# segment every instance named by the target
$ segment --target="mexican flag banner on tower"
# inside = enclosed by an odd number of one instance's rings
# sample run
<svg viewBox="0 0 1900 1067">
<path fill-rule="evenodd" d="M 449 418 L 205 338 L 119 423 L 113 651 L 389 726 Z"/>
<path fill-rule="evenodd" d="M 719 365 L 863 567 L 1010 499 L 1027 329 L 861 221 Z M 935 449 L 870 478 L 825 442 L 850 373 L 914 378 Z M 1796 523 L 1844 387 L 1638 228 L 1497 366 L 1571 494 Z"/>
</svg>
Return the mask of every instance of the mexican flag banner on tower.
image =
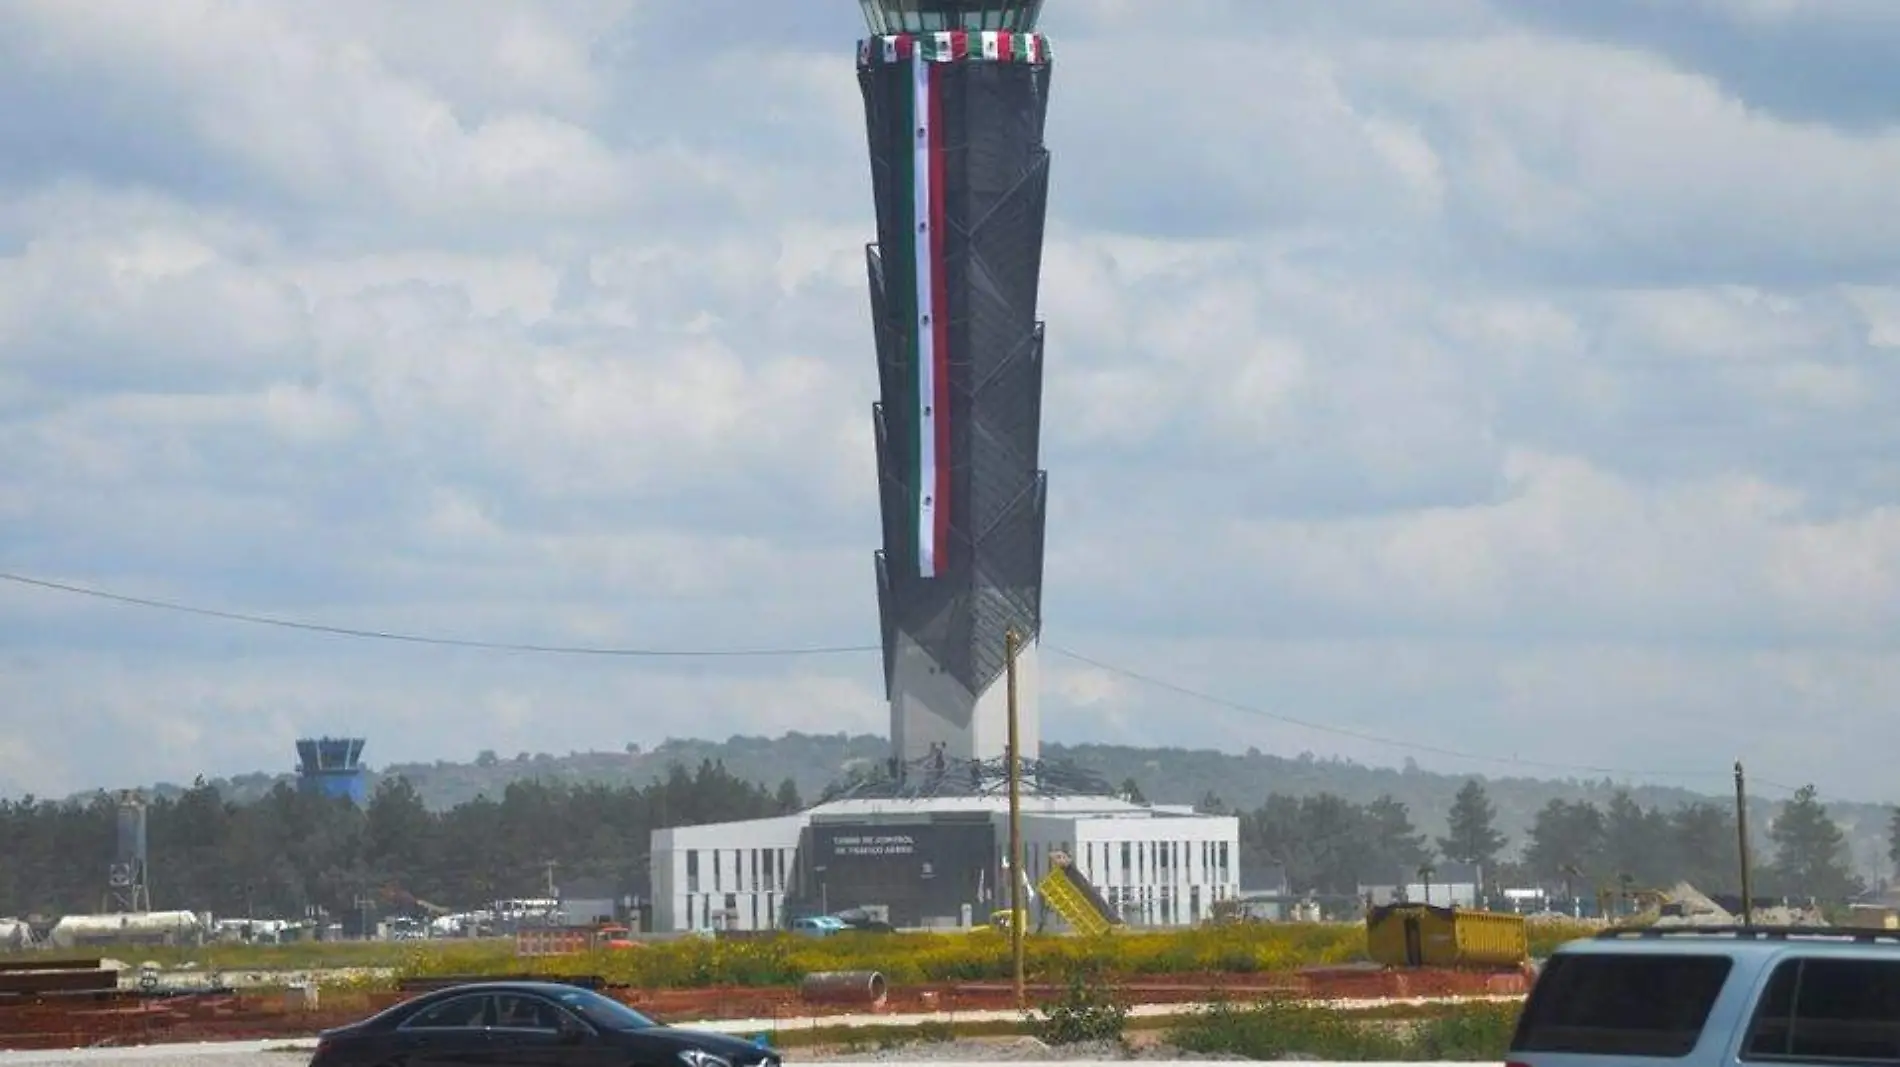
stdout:
<svg viewBox="0 0 1900 1067">
<path fill-rule="evenodd" d="M 1042 64 L 1051 59 L 1045 37 L 1031 33 L 957 30 L 918 34 L 884 35 L 859 42 L 860 66 L 895 68 L 888 76 L 901 81 L 892 122 L 902 139 L 891 156 L 898 199 L 897 247 L 884 250 L 890 300 L 908 341 L 906 404 L 910 407 L 907 483 L 917 574 L 930 579 L 948 570 L 951 526 L 951 409 L 948 296 L 944 266 L 946 166 L 942 127 L 947 63 Z"/>
<path fill-rule="evenodd" d="M 941 135 L 943 68 L 918 49 L 911 56 L 907 93 L 902 94 L 903 126 L 912 136 L 908 152 L 900 147 L 893 158 L 899 169 L 897 190 L 909 189 L 908 216 L 903 231 L 911 246 L 892 259 L 910 268 L 912 284 L 899 296 L 907 306 L 911 380 L 909 393 L 914 409 L 910 484 L 919 575 L 934 578 L 947 568 L 950 508 L 950 421 L 948 297 L 943 268 L 945 227 L 945 154 Z"/>
</svg>

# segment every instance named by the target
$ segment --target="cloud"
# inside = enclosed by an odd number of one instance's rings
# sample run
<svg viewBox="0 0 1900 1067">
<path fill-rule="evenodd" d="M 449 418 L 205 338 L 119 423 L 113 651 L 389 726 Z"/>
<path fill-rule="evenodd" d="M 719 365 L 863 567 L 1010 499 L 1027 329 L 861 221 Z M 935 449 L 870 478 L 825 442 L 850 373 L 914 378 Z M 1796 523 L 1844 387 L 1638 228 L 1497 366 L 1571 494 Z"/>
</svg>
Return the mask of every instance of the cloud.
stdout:
<svg viewBox="0 0 1900 1067">
<path fill-rule="evenodd" d="M 1641 48 L 1716 79 L 1727 94 L 1791 120 L 1866 127 L 1888 125 L 1896 118 L 1894 90 L 1900 86 L 1888 58 L 1900 41 L 1900 14 L 1881 0 L 1837 0 L 1823 5 L 1787 0 L 1612 0 L 1584 5 L 1545 0 L 1505 5 L 1505 10 L 1528 23 L 1614 45 Z"/>
<path fill-rule="evenodd" d="M 1056 165 L 1041 309 L 1049 321 L 1045 453 L 1052 480 L 1044 729 L 1057 740 L 1155 740 L 1499 771 L 1431 748 L 1642 771 L 1702 771 L 1743 755 L 1768 776 L 1879 796 L 1900 552 L 1894 232 L 1900 153 L 1886 105 L 1856 94 L 1893 22 L 1875 6 L 1597 4 L 1183 2 L 1159 33 L 1147 5 L 1104 0 L 1048 13 L 1058 57 L 1049 136 Z M 0 12 L 0 499 L 0 565 L 145 596 L 335 623 L 504 641 L 680 648 L 875 644 L 872 361 L 861 246 L 873 233 L 849 3 L 812 12 L 735 0 L 698 4 L 344 3 L 313 10 L 260 0 L 238 5 L 17 3 Z M 876 655 L 767 660 L 571 660 L 392 647 L 231 625 L 0 587 L 1 790 L 46 792 L 284 765 L 295 733 L 363 731 L 376 761 L 881 724 Z M 1346 734 L 1221 708 L 1061 657 L 1058 646 Z M 1768 79 L 1763 42 L 1789 50 Z"/>
</svg>

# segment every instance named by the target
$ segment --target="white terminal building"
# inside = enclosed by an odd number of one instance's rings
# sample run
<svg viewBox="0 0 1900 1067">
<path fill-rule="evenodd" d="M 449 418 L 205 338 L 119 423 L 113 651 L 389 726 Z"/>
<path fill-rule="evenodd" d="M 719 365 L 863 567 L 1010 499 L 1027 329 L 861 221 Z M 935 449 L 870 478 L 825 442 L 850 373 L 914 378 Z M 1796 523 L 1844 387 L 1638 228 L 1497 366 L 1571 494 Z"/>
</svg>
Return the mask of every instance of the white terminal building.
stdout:
<svg viewBox="0 0 1900 1067">
<path fill-rule="evenodd" d="M 1133 925 L 1191 925 L 1238 892 L 1238 819 L 1119 800 L 1104 782 L 1038 760 L 1037 660 L 1041 634 L 1047 482 L 1039 461 L 1045 326 L 1036 314 L 1051 161 L 1042 137 L 1054 54 L 1038 26 L 1042 0 L 932 0 L 863 0 L 870 36 L 859 43 L 857 77 L 866 107 L 877 237 L 866 249 L 878 385 L 873 411 L 883 548 L 874 559 L 893 750 L 884 774 L 794 817 L 656 830 L 651 846 L 655 926 L 660 930 L 770 929 L 793 917 L 862 908 L 903 927 L 981 924 L 1010 901 L 1005 887 L 1008 634 L 1020 635 L 1018 716 L 1026 877 L 1034 885 L 1060 850 Z"/>
<path fill-rule="evenodd" d="M 662 932 L 710 929 L 755 930 L 783 927 L 790 917 L 864 908 L 899 927 L 953 927 L 985 924 L 994 910 L 1007 908 L 1007 797 L 998 791 L 968 795 L 853 797 L 834 800 L 793 816 L 658 830 L 652 835 L 654 927 Z M 1027 782 L 1021 802 L 1024 867 L 1032 887 L 1048 871 L 1051 853 L 1064 852 L 1131 926 L 1186 926 L 1210 918 L 1215 902 L 1239 896 L 1238 819 L 1196 814 L 1188 807 L 1132 804 L 1112 796 L 1075 795 L 1042 790 Z M 1031 921 L 1061 925 L 1031 903 Z"/>
</svg>

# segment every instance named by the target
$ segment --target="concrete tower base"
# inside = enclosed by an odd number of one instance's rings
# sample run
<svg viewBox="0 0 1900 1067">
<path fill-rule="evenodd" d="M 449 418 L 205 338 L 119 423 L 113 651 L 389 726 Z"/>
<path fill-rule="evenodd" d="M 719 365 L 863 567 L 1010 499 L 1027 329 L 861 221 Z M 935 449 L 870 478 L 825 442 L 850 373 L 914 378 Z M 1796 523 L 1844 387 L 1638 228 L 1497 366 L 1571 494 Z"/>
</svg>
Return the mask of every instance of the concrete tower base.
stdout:
<svg viewBox="0 0 1900 1067">
<path fill-rule="evenodd" d="M 1006 673 L 975 694 L 944 668 L 919 644 L 902 633 L 897 635 L 892 665 L 891 733 L 894 757 L 906 764 L 928 759 L 940 750 L 949 765 L 1005 759 L 1008 751 L 1008 690 Z M 1017 688 L 1018 728 L 1023 760 L 1037 760 L 1040 752 L 1039 692 L 1040 688 L 1038 643 L 1031 639 L 1017 653 L 1018 684 Z"/>
</svg>

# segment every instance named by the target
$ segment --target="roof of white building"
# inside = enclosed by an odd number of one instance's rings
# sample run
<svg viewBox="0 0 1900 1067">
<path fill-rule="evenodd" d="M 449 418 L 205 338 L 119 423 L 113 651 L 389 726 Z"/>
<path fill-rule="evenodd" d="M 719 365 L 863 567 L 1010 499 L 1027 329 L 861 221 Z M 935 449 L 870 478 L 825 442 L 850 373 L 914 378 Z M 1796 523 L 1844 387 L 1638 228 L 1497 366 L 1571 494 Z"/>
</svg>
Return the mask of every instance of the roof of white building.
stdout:
<svg viewBox="0 0 1900 1067">
<path fill-rule="evenodd" d="M 964 796 L 938 796 L 907 798 L 847 798 L 821 803 L 806 811 L 807 816 L 828 819 L 954 813 L 999 813 L 1008 811 L 1008 796 L 983 794 Z M 1180 817 L 1195 815 L 1192 806 L 1136 804 L 1113 796 L 1037 795 L 1025 794 L 1020 799 L 1021 811 L 1026 815 L 1050 815 L 1074 817 Z"/>
<path fill-rule="evenodd" d="M 795 840 L 805 826 L 815 821 L 824 822 L 914 818 L 956 814 L 1001 816 L 1008 812 L 1008 796 L 980 794 L 897 798 L 857 797 L 824 802 L 797 814 L 736 822 L 654 829 L 651 846 L 657 851 L 681 847 L 742 847 L 741 842 L 764 838 Z M 1234 820 L 1233 816 L 1202 815 L 1186 805 L 1144 805 L 1109 796 L 1024 794 L 1020 799 L 1022 813 L 1029 818 L 1168 820 L 1185 830 L 1190 824 L 1184 820 Z"/>
</svg>

